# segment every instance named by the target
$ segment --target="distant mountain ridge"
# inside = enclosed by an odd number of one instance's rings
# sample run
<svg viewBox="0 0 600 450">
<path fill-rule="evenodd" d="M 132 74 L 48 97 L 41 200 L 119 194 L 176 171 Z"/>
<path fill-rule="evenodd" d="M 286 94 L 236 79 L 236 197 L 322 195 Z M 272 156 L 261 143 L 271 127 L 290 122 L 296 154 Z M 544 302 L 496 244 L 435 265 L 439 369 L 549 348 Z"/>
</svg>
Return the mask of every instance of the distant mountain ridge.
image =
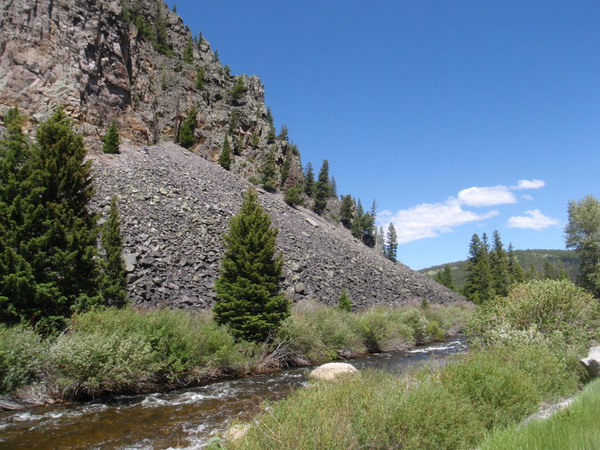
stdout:
<svg viewBox="0 0 600 450">
<path fill-rule="evenodd" d="M 530 249 L 526 250 L 514 250 L 516 260 L 522 267 L 525 272 L 529 271 L 533 265 L 540 276 L 544 274 L 544 265 L 549 261 L 558 271 L 561 267 L 567 272 L 571 280 L 575 281 L 579 273 L 579 262 L 574 250 L 555 250 Z M 467 272 L 466 272 L 468 260 L 454 262 L 433 266 L 419 270 L 418 272 L 432 278 L 448 264 L 450 267 L 454 282 L 458 290 L 462 288 L 467 277 Z"/>
</svg>

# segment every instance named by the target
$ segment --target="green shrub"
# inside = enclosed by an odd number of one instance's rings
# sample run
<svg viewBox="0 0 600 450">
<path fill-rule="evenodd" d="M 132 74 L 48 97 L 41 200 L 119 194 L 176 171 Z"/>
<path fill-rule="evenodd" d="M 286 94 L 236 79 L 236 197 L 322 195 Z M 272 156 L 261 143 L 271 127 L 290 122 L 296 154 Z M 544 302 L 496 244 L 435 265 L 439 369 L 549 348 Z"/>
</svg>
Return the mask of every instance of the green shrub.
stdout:
<svg viewBox="0 0 600 450">
<path fill-rule="evenodd" d="M 42 342 L 40 336 L 31 329 L 18 326 L 19 327 L 8 328 L 0 324 L 0 394 L 5 394 L 27 384 L 40 380 L 41 376 L 41 363 L 45 350 L 45 346 Z"/>
<path fill-rule="evenodd" d="M 590 342 L 598 339 L 600 327 L 600 303 L 582 289 L 565 280 L 534 280 L 525 284 L 517 285 L 507 297 L 487 302 L 478 309 L 469 322 L 467 329 L 468 335 L 485 343 L 490 343 L 502 338 L 503 333 L 510 333 L 514 331 L 529 331 L 534 334 L 539 334 L 549 339 L 563 341 L 563 346 L 581 352 Z"/>
<path fill-rule="evenodd" d="M 116 154 L 120 153 L 119 148 L 120 142 L 120 138 L 118 130 L 116 125 L 116 121 L 113 119 L 106 133 L 102 138 L 103 144 L 103 153 Z"/>
<path fill-rule="evenodd" d="M 119 392 L 133 388 L 137 384 L 147 380 L 158 367 L 158 362 L 150 344 L 141 333 L 133 333 L 125 330 L 97 329 L 90 332 L 76 331 L 60 336 L 50 350 L 49 359 L 54 371 L 53 375 L 59 388 L 65 397 L 93 396 L 103 392 Z"/>
</svg>

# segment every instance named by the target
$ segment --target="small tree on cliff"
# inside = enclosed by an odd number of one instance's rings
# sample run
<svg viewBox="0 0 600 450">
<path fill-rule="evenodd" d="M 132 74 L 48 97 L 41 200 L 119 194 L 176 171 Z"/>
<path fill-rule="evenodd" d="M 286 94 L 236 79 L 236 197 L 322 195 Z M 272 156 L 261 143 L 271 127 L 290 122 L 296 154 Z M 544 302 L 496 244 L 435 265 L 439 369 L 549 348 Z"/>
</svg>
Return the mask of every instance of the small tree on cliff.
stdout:
<svg viewBox="0 0 600 450">
<path fill-rule="evenodd" d="M 120 153 L 119 148 L 120 142 L 120 138 L 118 130 L 116 125 L 116 121 L 113 119 L 106 133 L 102 138 L 103 144 L 103 153 L 116 154 Z"/>
<path fill-rule="evenodd" d="M 213 309 L 217 323 L 230 326 L 231 330 L 236 337 L 256 342 L 264 342 L 270 335 L 290 313 L 289 301 L 279 293 L 283 264 L 281 256 L 275 255 L 277 228 L 271 227 L 271 218 L 260 206 L 257 193 L 251 187 L 245 194 L 240 212 L 231 219 L 228 233 L 224 235 L 225 254 L 221 262 L 220 276 L 215 285 L 217 301 Z"/>
<path fill-rule="evenodd" d="M 195 139 L 194 135 L 196 126 L 196 122 L 198 111 L 195 105 L 191 109 L 188 116 L 181 126 L 179 133 L 179 144 L 184 147 L 188 149 L 192 147 L 195 143 Z"/>
</svg>

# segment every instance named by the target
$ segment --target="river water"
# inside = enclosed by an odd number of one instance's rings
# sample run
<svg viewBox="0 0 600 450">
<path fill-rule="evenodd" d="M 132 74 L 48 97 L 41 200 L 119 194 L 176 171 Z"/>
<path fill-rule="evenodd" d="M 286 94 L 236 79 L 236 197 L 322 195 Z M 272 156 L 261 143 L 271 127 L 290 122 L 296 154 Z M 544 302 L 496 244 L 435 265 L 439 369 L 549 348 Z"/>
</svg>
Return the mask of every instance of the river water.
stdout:
<svg viewBox="0 0 600 450">
<path fill-rule="evenodd" d="M 77 449 L 135 449 L 202 448 L 213 435 L 224 433 L 230 420 L 248 418 L 257 411 L 259 403 L 264 400 L 275 400 L 285 397 L 293 388 L 300 388 L 307 383 L 307 375 L 311 368 L 304 367 L 286 370 L 273 374 L 221 381 L 193 388 L 163 393 L 117 397 L 108 401 L 41 407 L 25 411 L 7 412 L 0 411 L 0 448 Z M 447 356 L 465 351 L 466 347 L 464 340 L 455 338 L 438 344 L 414 349 L 407 352 L 373 354 L 347 361 L 359 369 L 368 367 L 398 374 L 433 360 L 443 360 Z"/>
</svg>

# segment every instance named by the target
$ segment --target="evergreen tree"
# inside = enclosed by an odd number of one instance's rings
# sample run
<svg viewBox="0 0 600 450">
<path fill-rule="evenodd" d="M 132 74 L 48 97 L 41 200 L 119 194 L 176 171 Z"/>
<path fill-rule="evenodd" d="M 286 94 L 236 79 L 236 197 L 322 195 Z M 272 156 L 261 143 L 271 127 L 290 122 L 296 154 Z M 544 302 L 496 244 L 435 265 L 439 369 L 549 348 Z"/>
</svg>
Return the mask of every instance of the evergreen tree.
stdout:
<svg viewBox="0 0 600 450">
<path fill-rule="evenodd" d="M 320 170 L 315 190 L 315 200 L 313 208 L 314 212 L 318 214 L 322 214 L 326 207 L 327 203 L 327 199 L 330 195 L 331 189 L 329 181 L 329 167 L 328 160 L 325 159 Z"/>
<path fill-rule="evenodd" d="M 260 141 L 259 135 L 255 132 L 254 132 L 251 137 L 250 144 L 252 148 L 256 149 L 259 147 Z"/>
<path fill-rule="evenodd" d="M 204 85 L 205 77 L 205 67 L 201 67 L 197 68 L 197 73 L 196 77 L 195 88 L 200 90 L 203 89 Z"/>
<path fill-rule="evenodd" d="M 304 200 L 302 197 L 302 185 L 297 184 L 288 189 L 284 198 L 285 203 L 292 207 L 299 205 L 304 205 Z"/>
<path fill-rule="evenodd" d="M 543 272 L 543 276 L 542 274 L 543 279 L 551 280 L 556 279 L 555 270 L 554 265 L 549 261 L 545 261 L 544 263 Z"/>
<path fill-rule="evenodd" d="M 340 297 L 338 303 L 338 308 L 339 310 L 347 312 L 351 312 L 351 308 L 352 304 L 350 297 L 349 297 L 345 288 L 343 288 L 341 292 Z"/>
<path fill-rule="evenodd" d="M 503 248 L 503 244 L 501 240 L 499 232 L 496 229 L 493 233 L 493 241 L 492 250 L 489 257 L 490 261 L 490 268 L 492 280 L 492 288 L 495 294 L 496 295 L 504 297 L 508 295 L 510 284 L 510 278 L 508 260 L 507 255 Z"/>
<path fill-rule="evenodd" d="M 467 299 L 472 301 L 476 304 L 480 304 L 488 300 L 493 296 L 492 283 L 492 279 L 489 262 L 489 247 L 487 241 L 487 236 L 484 232 L 482 241 L 477 234 L 473 235 L 470 245 L 469 252 L 469 259 L 467 265 L 467 278 L 463 290 L 463 294 Z"/>
<path fill-rule="evenodd" d="M 337 190 L 337 184 L 336 180 L 334 176 L 332 176 L 330 182 L 331 191 L 330 196 L 336 198 L 337 198 L 338 195 Z"/>
<path fill-rule="evenodd" d="M 101 243 L 104 256 L 101 265 L 102 270 L 101 285 L 101 292 L 105 305 L 121 307 L 126 304 L 127 290 L 126 292 L 127 280 L 125 262 L 122 256 L 123 248 L 123 240 L 121 234 L 121 228 L 119 220 L 119 213 L 117 205 L 117 198 L 114 194 L 111 200 L 108 220 L 103 224 L 101 231 Z"/>
<path fill-rule="evenodd" d="M 234 86 L 231 92 L 230 93 L 234 101 L 240 100 L 244 95 L 246 91 L 247 90 L 244 82 L 242 77 L 238 77 Z"/>
<path fill-rule="evenodd" d="M 285 183 L 289 175 L 292 163 L 292 154 L 290 150 L 286 147 L 285 152 L 285 159 L 283 165 L 281 169 L 280 178 L 280 184 L 282 187 Z"/>
<path fill-rule="evenodd" d="M 194 61 L 194 44 L 192 38 L 189 38 L 183 53 L 183 61 L 191 65 Z"/>
<path fill-rule="evenodd" d="M 305 194 L 310 198 L 314 197 L 315 185 L 315 179 L 312 164 L 311 162 L 308 162 L 305 168 Z"/>
<path fill-rule="evenodd" d="M 240 212 L 231 219 L 228 233 L 224 235 L 225 253 L 221 262 L 220 275 L 215 284 L 217 300 L 213 309 L 217 323 L 229 326 L 236 337 L 256 342 L 264 342 L 290 314 L 289 301 L 280 293 L 280 281 L 282 276 L 283 258 L 275 255 L 277 230 L 271 227 L 271 218 L 259 205 L 257 192 L 250 188 L 245 194 Z"/>
<path fill-rule="evenodd" d="M 456 287 L 454 283 L 451 271 L 450 265 L 446 264 L 443 270 L 436 273 L 434 280 L 439 283 L 448 288 L 452 290 L 456 290 Z"/>
<path fill-rule="evenodd" d="M 103 152 L 111 154 L 118 154 L 119 152 L 120 138 L 118 130 L 116 125 L 116 121 L 113 119 L 108 129 L 106 134 L 102 137 L 103 145 Z"/>
<path fill-rule="evenodd" d="M 376 251 L 380 254 L 385 255 L 384 248 L 385 250 L 385 235 L 384 230 L 382 226 L 381 225 L 378 232 L 376 232 L 375 239 L 375 247 Z"/>
<path fill-rule="evenodd" d="M 393 262 L 397 262 L 397 248 L 398 244 L 397 237 L 397 233 L 393 223 L 389 223 L 388 230 L 386 239 L 385 250 L 385 256 Z"/>
<path fill-rule="evenodd" d="M 227 135 L 225 135 L 224 143 L 223 144 L 222 149 L 218 158 L 218 162 L 220 166 L 227 170 L 230 170 L 231 160 L 231 153 L 229 140 Z"/>
<path fill-rule="evenodd" d="M 264 164 L 260 171 L 262 176 L 261 181 L 264 189 L 269 192 L 274 192 L 276 189 L 276 170 L 277 172 L 275 153 L 273 148 L 271 148 L 268 154 Z"/>
<path fill-rule="evenodd" d="M 284 124 L 283 124 L 280 130 L 279 139 L 283 141 L 287 141 L 289 140 L 288 127 Z"/>
<path fill-rule="evenodd" d="M 3 208 L 10 212 L 10 219 L 2 224 L 5 234 L 2 264 L 4 270 L 0 284 L 0 299 L 2 320 L 34 323 L 46 332 L 61 325 L 75 308 L 83 308 L 101 301 L 98 291 L 98 266 L 96 260 L 96 216 L 89 211 L 88 204 L 93 194 L 91 174 L 91 162 L 86 160 L 86 151 L 82 137 L 75 134 L 63 110 L 59 109 L 45 122 L 41 124 L 36 134 L 37 143 L 28 150 L 26 145 L 18 151 L 28 152 L 28 158 L 10 178 L 22 178 L 18 191 L 9 183 L 10 192 L 2 188 Z M 10 158 L 2 158 L 3 173 L 5 164 L 13 158 L 20 139 L 16 130 L 8 130 L 14 134 L 8 145 L 4 144 L 3 154 L 7 148 Z"/>
<path fill-rule="evenodd" d="M 509 285 L 525 282 L 525 275 L 522 266 L 518 262 L 514 253 L 514 249 L 512 244 L 509 244 L 507 255 L 508 263 L 509 281 Z"/>
<path fill-rule="evenodd" d="M 179 134 L 179 144 L 185 148 L 190 149 L 195 143 L 195 136 L 196 120 L 198 111 L 195 105 L 193 105 L 186 119 L 181 126 Z"/>
<path fill-rule="evenodd" d="M 568 223 L 565 229 L 566 247 L 569 249 L 574 249 L 579 259 L 580 272 L 578 282 L 581 286 L 597 298 L 600 298 L 600 201 L 591 195 L 588 195 L 580 201 L 570 201 L 568 207 Z"/>
<path fill-rule="evenodd" d="M 360 198 L 356 203 L 354 214 L 351 226 L 351 233 L 355 239 L 361 239 L 363 235 L 363 223 L 364 209 L 362 205 Z"/>
<path fill-rule="evenodd" d="M 345 195 L 342 199 L 342 204 L 340 208 L 340 220 L 342 224 L 345 228 L 350 229 L 352 224 L 353 218 L 353 212 L 355 207 L 354 202 L 351 195 Z"/>
</svg>

